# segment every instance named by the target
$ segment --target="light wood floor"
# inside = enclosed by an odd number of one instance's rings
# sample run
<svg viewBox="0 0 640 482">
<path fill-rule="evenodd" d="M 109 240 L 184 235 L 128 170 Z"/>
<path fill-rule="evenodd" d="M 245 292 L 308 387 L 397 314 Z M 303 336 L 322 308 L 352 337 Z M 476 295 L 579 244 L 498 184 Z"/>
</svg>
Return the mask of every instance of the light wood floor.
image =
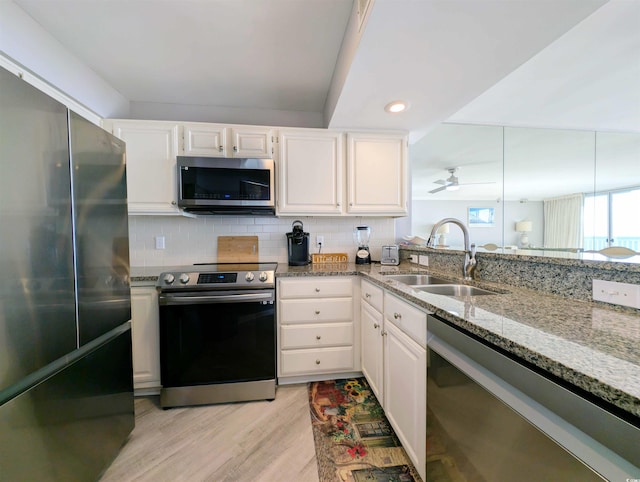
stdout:
<svg viewBox="0 0 640 482">
<path fill-rule="evenodd" d="M 135 399 L 136 426 L 117 458 L 101 478 L 99 482 L 146 481 L 162 481 L 269 482 L 292 481 L 317 482 L 318 478 L 314 444 L 309 410 L 306 384 L 278 386 L 275 400 L 161 410 L 157 397 L 144 397 Z"/>
</svg>

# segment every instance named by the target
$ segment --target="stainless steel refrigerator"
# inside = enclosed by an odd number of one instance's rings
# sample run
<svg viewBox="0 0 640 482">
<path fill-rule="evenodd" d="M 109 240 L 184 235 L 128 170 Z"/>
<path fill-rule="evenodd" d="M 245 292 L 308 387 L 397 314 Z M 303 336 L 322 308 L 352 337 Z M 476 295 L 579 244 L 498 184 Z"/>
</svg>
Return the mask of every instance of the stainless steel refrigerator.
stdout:
<svg viewBox="0 0 640 482">
<path fill-rule="evenodd" d="M 0 480 L 77 481 L 96 480 L 116 455 L 134 426 L 130 317 L 130 297 L 125 148 L 124 143 L 4 69 L 0 68 Z"/>
</svg>

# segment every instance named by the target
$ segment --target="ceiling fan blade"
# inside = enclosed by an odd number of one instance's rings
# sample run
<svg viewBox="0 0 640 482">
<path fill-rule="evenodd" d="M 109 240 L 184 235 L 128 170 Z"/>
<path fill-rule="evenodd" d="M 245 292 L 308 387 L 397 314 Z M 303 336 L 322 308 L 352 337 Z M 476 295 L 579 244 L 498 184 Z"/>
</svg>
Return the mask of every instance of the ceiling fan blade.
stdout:
<svg viewBox="0 0 640 482">
<path fill-rule="evenodd" d="M 445 190 L 447 186 L 444 186 L 437 188 L 428 192 L 431 194 L 432 194 Z"/>
<path fill-rule="evenodd" d="M 434 183 L 439 184 L 446 185 L 447 183 L 447 181 L 443 179 L 438 179 L 440 180 L 434 181 Z"/>
<path fill-rule="evenodd" d="M 496 182 L 494 181 L 489 181 L 487 182 L 477 182 L 465 183 L 461 183 L 457 184 L 460 186 L 471 185 L 492 184 L 496 184 Z"/>
</svg>

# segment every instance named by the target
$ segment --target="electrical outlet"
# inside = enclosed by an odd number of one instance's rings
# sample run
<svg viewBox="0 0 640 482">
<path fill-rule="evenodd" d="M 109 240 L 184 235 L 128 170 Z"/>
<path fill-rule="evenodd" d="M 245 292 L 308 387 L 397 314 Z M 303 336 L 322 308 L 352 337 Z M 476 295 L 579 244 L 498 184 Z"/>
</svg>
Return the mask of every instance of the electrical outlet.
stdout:
<svg viewBox="0 0 640 482">
<path fill-rule="evenodd" d="M 638 285 L 593 279 L 593 299 L 597 301 L 601 301 L 613 304 L 637 308 L 640 308 L 640 285 Z"/>
<path fill-rule="evenodd" d="M 417 255 L 410 255 L 409 258 L 408 258 L 411 263 L 415 263 L 417 264 L 419 260 L 419 256 Z"/>
<path fill-rule="evenodd" d="M 322 235 L 317 235 L 316 240 L 317 247 L 318 246 L 324 246 L 324 236 Z"/>
<path fill-rule="evenodd" d="M 163 236 L 156 236 L 155 239 L 155 249 L 160 250 L 164 250 L 165 248 L 165 237 Z"/>
<path fill-rule="evenodd" d="M 427 255 L 419 255 L 419 264 L 423 266 L 428 266 L 429 264 L 429 259 Z"/>
</svg>

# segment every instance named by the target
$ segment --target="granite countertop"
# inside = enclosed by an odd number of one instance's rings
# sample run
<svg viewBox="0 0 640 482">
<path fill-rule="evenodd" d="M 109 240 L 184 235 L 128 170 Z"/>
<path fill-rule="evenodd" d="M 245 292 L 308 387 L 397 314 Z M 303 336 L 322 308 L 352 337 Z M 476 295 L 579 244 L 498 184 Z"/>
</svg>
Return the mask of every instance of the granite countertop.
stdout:
<svg viewBox="0 0 640 482">
<path fill-rule="evenodd" d="M 589 302 L 572 300 L 531 290 L 479 280 L 470 283 L 476 286 L 499 291 L 498 295 L 457 298 L 421 292 L 401 283 L 387 279 L 385 274 L 414 273 L 429 273 L 461 283 L 450 274 L 441 273 L 425 268 L 403 263 L 400 267 L 374 265 L 366 266 L 352 264 L 278 268 L 278 277 L 300 276 L 360 275 L 378 285 L 502 349 L 590 393 L 635 416 L 640 418 L 640 314 L 633 310 L 621 311 Z"/>
<path fill-rule="evenodd" d="M 449 273 L 442 273 L 409 263 L 398 266 L 358 265 L 351 263 L 315 265 L 292 267 L 280 262 L 276 277 L 337 276 L 359 275 L 380 286 L 494 345 L 635 416 L 640 417 L 640 315 L 637 310 L 620 310 L 584 301 L 577 301 L 522 288 L 479 280 L 471 282 L 476 286 L 496 291 L 501 294 L 468 298 L 456 298 L 426 293 L 387 278 L 387 274 L 414 273 L 429 273 L 458 282 L 462 282 Z M 131 268 L 131 282 L 155 281 L 160 273 L 171 268 Z"/>
</svg>

